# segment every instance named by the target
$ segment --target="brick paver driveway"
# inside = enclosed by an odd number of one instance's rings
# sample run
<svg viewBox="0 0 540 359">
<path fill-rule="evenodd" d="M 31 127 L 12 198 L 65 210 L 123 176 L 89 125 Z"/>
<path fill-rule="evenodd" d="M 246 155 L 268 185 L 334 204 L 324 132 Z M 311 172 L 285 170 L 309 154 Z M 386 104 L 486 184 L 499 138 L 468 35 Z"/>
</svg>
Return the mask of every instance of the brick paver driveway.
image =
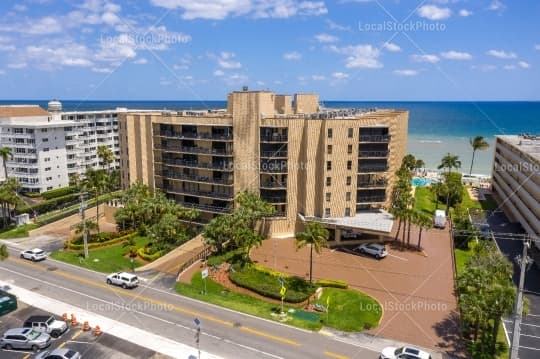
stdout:
<svg viewBox="0 0 540 359">
<path fill-rule="evenodd" d="M 457 304 L 454 296 L 453 267 L 453 257 L 449 231 L 432 229 L 422 236 L 424 254 L 414 251 L 402 251 L 389 244 L 389 256 L 379 261 L 371 258 L 347 253 L 337 250 L 324 249 L 322 255 L 314 255 L 314 278 L 342 279 L 348 281 L 350 286 L 374 297 L 382 304 L 384 312 L 380 326 L 372 331 L 373 334 L 453 354 L 459 354 L 459 330 L 456 312 Z M 262 246 L 252 251 L 252 259 L 268 267 L 281 271 L 305 277 L 309 271 L 309 247 L 295 252 L 294 239 L 271 239 L 263 242 Z M 411 241 L 416 244 L 417 232 L 414 228 L 411 234 Z"/>
</svg>

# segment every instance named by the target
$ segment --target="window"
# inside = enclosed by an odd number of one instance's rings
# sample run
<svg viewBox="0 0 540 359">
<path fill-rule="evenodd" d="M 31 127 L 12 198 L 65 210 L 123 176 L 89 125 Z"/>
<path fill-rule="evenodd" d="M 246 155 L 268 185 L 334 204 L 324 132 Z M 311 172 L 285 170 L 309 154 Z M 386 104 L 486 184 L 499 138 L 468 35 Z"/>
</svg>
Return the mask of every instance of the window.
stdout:
<svg viewBox="0 0 540 359">
<path fill-rule="evenodd" d="M 20 138 L 15 138 L 14 142 L 17 143 L 24 143 L 25 141 L 24 139 Z"/>
<path fill-rule="evenodd" d="M 331 194 L 332 193 L 328 192 L 326 194 L 326 202 L 330 202 L 331 200 Z"/>
<path fill-rule="evenodd" d="M 346 181 L 346 185 L 349 186 L 351 185 L 351 176 L 347 176 Z"/>
<path fill-rule="evenodd" d="M 326 186 L 331 186 L 331 177 L 326 177 Z"/>
<path fill-rule="evenodd" d="M 332 145 L 328 145 L 327 148 L 327 154 L 331 155 L 332 153 Z"/>
<path fill-rule="evenodd" d="M 327 132 L 327 136 L 328 138 L 332 138 L 333 134 L 332 128 L 328 128 Z"/>
<path fill-rule="evenodd" d="M 352 168 L 352 161 L 348 160 L 350 161 L 347 161 L 347 170 L 351 170 Z"/>
<path fill-rule="evenodd" d="M 49 150 L 49 148 L 45 148 L 44 147 L 43 152 L 48 152 Z"/>
<path fill-rule="evenodd" d="M 13 131 L 15 134 L 21 134 L 23 133 L 23 129 L 21 128 L 14 128 Z"/>
<path fill-rule="evenodd" d="M 349 207 L 348 207 L 346 208 L 345 209 L 345 216 L 347 217 L 351 216 L 351 212 Z"/>
<path fill-rule="evenodd" d="M 346 192 L 346 201 L 350 201 L 351 199 L 351 192 Z"/>
<path fill-rule="evenodd" d="M 348 148 L 347 150 L 348 154 L 352 154 L 352 150 L 353 148 L 351 144 L 350 145 L 349 143 Z"/>
<path fill-rule="evenodd" d="M 48 171 L 52 170 L 51 169 L 51 167 L 47 167 L 43 170 Z"/>
<path fill-rule="evenodd" d="M 327 166 L 326 166 L 328 171 L 330 171 L 332 168 L 332 163 L 331 161 L 327 161 Z"/>
<path fill-rule="evenodd" d="M 50 157 L 46 157 L 45 159 L 44 157 L 44 162 L 49 162 L 51 160 Z"/>
<path fill-rule="evenodd" d="M 353 128 L 348 128 L 348 138 L 352 138 L 353 136 Z"/>
<path fill-rule="evenodd" d="M 48 142 L 48 138 L 44 138 L 43 137 L 42 142 Z"/>
<path fill-rule="evenodd" d="M 329 217 L 331 215 L 330 208 L 325 208 L 325 217 Z"/>
<path fill-rule="evenodd" d="M 47 129 L 46 128 L 42 128 L 41 131 L 43 133 L 47 132 Z"/>
</svg>

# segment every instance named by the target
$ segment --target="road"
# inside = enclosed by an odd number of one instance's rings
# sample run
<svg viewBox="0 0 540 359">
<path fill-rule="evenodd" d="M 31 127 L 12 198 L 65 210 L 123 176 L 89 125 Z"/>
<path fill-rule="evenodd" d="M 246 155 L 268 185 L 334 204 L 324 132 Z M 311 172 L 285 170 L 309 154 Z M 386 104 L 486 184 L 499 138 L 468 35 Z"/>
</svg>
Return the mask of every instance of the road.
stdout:
<svg viewBox="0 0 540 359">
<path fill-rule="evenodd" d="M 105 275 L 80 268 L 50 259 L 37 263 L 26 261 L 18 258 L 18 252 L 10 250 L 10 258 L 0 263 L 0 279 L 21 287 L 104 316 L 125 323 L 188 345 L 195 346 L 193 318 L 200 318 L 201 323 L 200 349 L 225 358 L 249 359 L 254 358 L 360 358 L 364 359 L 377 358 L 379 353 L 323 334 L 311 332 L 231 311 L 177 295 L 166 283 L 172 284 L 166 278 L 160 277 L 154 282 L 148 282 L 131 291 L 105 284 Z"/>
</svg>

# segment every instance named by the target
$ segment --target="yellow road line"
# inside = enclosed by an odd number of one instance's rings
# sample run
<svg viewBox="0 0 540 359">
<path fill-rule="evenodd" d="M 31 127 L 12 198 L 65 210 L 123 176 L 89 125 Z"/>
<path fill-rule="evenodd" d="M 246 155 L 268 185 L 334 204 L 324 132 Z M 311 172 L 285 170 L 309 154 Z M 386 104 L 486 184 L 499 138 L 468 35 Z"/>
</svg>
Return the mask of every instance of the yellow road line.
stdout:
<svg viewBox="0 0 540 359">
<path fill-rule="evenodd" d="M 59 349 L 63 348 L 66 344 L 66 342 L 64 342 L 60 344 L 57 348 Z"/>
<path fill-rule="evenodd" d="M 345 356 L 328 351 L 325 351 L 324 354 L 330 357 L 338 359 L 350 359 L 346 356 Z"/>
<path fill-rule="evenodd" d="M 21 359 L 28 359 L 29 358 L 31 354 L 28 354 L 26 355 Z"/>
<path fill-rule="evenodd" d="M 74 340 L 82 334 L 82 330 L 80 330 L 72 336 L 71 340 Z"/>
<path fill-rule="evenodd" d="M 78 282 L 105 289 L 135 299 L 158 305 L 165 308 L 171 308 L 178 312 L 190 315 L 198 318 L 203 319 L 226 326 L 231 327 L 235 326 L 233 322 L 222 320 L 218 318 L 187 309 L 170 303 L 146 297 L 123 289 L 115 288 L 104 283 L 99 283 L 92 280 L 84 279 L 61 270 L 57 270 L 52 273 L 72 280 Z M 252 334 L 270 339 L 274 341 L 288 344 L 292 346 L 301 346 L 302 344 L 298 342 L 282 337 L 277 336 L 248 327 L 241 327 L 241 330 Z M 14 258 L 8 260 L 12 260 L 38 270 L 47 271 L 47 269 L 41 266 L 37 266 L 25 260 Z"/>
</svg>

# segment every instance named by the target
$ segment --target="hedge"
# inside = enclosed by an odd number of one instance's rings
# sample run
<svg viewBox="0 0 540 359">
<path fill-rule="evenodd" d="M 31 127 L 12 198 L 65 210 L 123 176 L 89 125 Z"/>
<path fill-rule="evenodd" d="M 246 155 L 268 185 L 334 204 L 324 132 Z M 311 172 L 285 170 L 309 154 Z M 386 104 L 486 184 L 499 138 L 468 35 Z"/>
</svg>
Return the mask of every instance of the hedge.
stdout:
<svg viewBox="0 0 540 359">
<path fill-rule="evenodd" d="M 251 267 L 246 267 L 239 271 L 234 271 L 229 273 L 229 277 L 232 282 L 239 286 L 253 291 L 268 298 L 281 299 L 280 291 L 281 285 L 278 280 L 274 276 Z M 315 289 L 305 281 L 298 277 L 290 277 L 285 280 L 285 286 L 287 289 L 284 299 L 284 301 L 291 303 L 299 303 L 305 301 L 314 293 Z"/>
<path fill-rule="evenodd" d="M 66 205 L 67 203 L 78 202 L 78 194 L 69 194 L 64 196 L 58 197 L 40 202 L 32 205 L 26 205 L 17 209 L 17 212 L 20 214 L 24 213 L 33 214 L 35 213 L 40 214 L 53 210 L 62 205 Z"/>
<path fill-rule="evenodd" d="M 340 280 L 324 279 L 322 279 L 315 282 L 314 285 L 320 287 L 330 287 L 342 289 L 348 289 L 348 282 Z"/>
<path fill-rule="evenodd" d="M 64 187 L 50 190 L 42 193 L 41 196 L 46 200 L 52 199 L 54 198 L 61 197 L 78 192 L 78 188 L 75 186 L 67 186 L 69 187 Z"/>
<path fill-rule="evenodd" d="M 88 246 L 89 249 L 97 248 L 110 245 L 119 243 L 125 241 L 131 237 L 132 236 L 136 235 L 136 233 L 132 233 L 124 236 L 115 238 L 108 241 L 100 242 L 89 243 Z M 80 250 L 84 249 L 84 244 L 74 244 L 70 242 L 72 241 L 65 241 L 65 243 L 64 247 L 73 250 Z"/>
<path fill-rule="evenodd" d="M 143 247 L 138 249 L 138 253 L 139 257 L 140 257 L 146 261 L 151 262 L 162 256 L 162 251 L 158 251 L 152 254 L 146 254 L 145 251 L 145 247 Z"/>
<path fill-rule="evenodd" d="M 36 198 L 41 197 L 41 194 L 37 192 L 26 192 L 21 194 L 24 196 L 30 198 Z"/>
<path fill-rule="evenodd" d="M 258 264 L 253 264 L 252 267 L 256 270 L 274 277 L 278 278 L 280 277 L 285 279 L 290 278 L 292 278 L 292 276 L 288 274 L 277 271 L 275 271 L 271 269 Z"/>
</svg>

